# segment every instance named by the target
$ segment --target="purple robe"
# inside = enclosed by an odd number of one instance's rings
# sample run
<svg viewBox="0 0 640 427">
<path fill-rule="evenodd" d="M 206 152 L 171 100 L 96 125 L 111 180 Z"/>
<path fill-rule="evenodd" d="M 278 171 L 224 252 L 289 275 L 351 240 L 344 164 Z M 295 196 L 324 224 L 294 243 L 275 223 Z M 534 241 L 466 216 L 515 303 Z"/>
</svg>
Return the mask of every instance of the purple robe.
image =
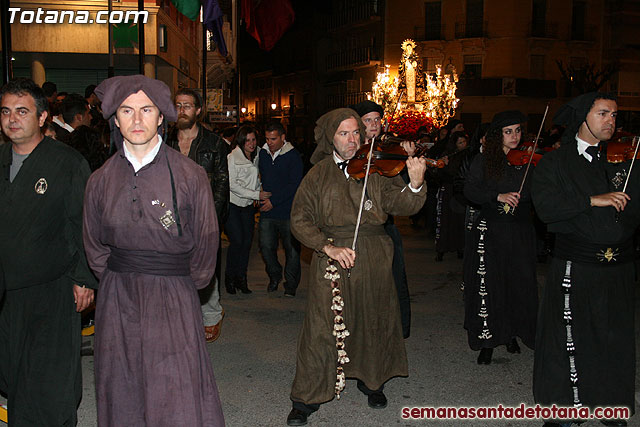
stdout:
<svg viewBox="0 0 640 427">
<path fill-rule="evenodd" d="M 206 286 L 214 273 L 219 242 L 219 232 L 211 189 L 205 171 L 193 161 L 163 144 L 153 161 L 136 172 L 120 150 L 90 177 L 86 188 L 84 208 L 84 242 L 89 264 L 100 280 L 96 314 L 95 362 L 98 422 L 100 426 L 146 425 L 151 426 L 223 426 L 224 422 L 220 401 L 209 356 L 207 352 L 197 290 Z M 188 255 L 190 275 L 164 275 L 135 272 L 117 272 L 108 266 L 108 259 L 115 250 L 151 252 L 166 256 Z M 173 177 L 181 231 L 180 237 L 174 205 L 170 171 Z M 173 221 L 166 229 L 159 219 L 168 212 Z"/>
</svg>

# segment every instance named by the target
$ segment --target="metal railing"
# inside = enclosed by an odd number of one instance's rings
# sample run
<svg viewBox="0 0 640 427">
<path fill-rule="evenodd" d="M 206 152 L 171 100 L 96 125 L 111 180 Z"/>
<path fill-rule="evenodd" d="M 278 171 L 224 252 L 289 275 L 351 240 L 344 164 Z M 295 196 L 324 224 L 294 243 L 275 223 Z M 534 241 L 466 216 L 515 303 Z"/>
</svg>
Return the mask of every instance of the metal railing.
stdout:
<svg viewBox="0 0 640 427">
<path fill-rule="evenodd" d="M 327 70 L 335 70 L 341 68 L 351 67 L 368 64 L 371 60 L 378 60 L 377 56 L 374 53 L 374 48 L 367 46 L 365 47 L 357 47 L 355 48 L 342 50 L 328 55 L 326 61 Z"/>
<path fill-rule="evenodd" d="M 575 41 L 583 41 L 594 42 L 596 39 L 596 34 L 597 28 L 593 25 L 583 25 L 575 27 L 569 25 L 569 32 L 570 40 Z"/>
<path fill-rule="evenodd" d="M 529 37 L 557 39 L 558 37 L 558 25 L 555 23 L 533 22 L 529 24 L 529 28 L 528 33 Z"/>
<path fill-rule="evenodd" d="M 455 25 L 455 39 L 466 38 L 471 38 L 488 37 L 488 21 L 478 21 L 469 23 L 465 22 L 457 22 Z"/>
<path fill-rule="evenodd" d="M 332 94 L 328 95 L 327 99 L 327 103 L 329 108 L 335 108 L 346 107 L 350 105 L 354 105 L 367 99 L 367 95 L 366 92 L 353 92 L 355 93 Z"/>
<path fill-rule="evenodd" d="M 359 1 L 351 4 L 346 4 L 343 9 L 338 11 L 327 19 L 327 30 L 334 30 L 357 22 L 369 20 L 374 17 L 378 17 L 382 16 L 382 1 Z"/>
<path fill-rule="evenodd" d="M 439 27 L 435 26 L 429 28 L 425 26 L 414 26 L 414 40 L 419 41 L 444 40 L 445 24 L 442 23 Z"/>
</svg>

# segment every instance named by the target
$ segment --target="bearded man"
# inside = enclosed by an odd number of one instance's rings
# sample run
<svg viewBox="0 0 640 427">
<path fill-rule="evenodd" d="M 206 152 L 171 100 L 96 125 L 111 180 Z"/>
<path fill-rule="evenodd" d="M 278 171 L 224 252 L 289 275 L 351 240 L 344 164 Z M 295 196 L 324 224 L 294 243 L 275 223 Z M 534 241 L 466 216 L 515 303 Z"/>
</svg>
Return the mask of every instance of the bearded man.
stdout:
<svg viewBox="0 0 640 427">
<path fill-rule="evenodd" d="M 204 168 L 208 176 L 215 203 L 218 224 L 224 224 L 228 215 L 229 207 L 229 182 L 227 162 L 227 149 L 226 144 L 222 138 L 202 126 L 198 121 L 202 111 L 202 102 L 199 93 L 192 89 L 182 88 L 176 92 L 174 103 L 178 116 L 177 120 L 168 137 L 167 145 L 179 151 Z M 218 249 L 215 275 L 210 285 L 199 291 L 206 341 L 211 342 L 215 341 L 220 334 L 224 311 L 220 304 L 219 284 L 220 280 L 221 252 Z"/>
<path fill-rule="evenodd" d="M 344 385 L 344 377 L 358 379 L 358 389 L 368 396 L 369 407 L 380 409 L 388 405 L 383 391 L 384 383 L 392 377 L 409 375 L 403 338 L 398 301 L 392 273 L 393 243 L 383 228 L 388 215 L 409 215 L 417 211 L 424 202 L 427 187 L 423 185 L 426 163 L 425 159 L 409 158 L 407 164 L 410 181 L 408 185 L 398 176 L 390 178 L 375 174 L 369 176 L 364 207 L 355 251 L 351 248 L 364 182 L 349 176 L 346 167 L 364 140 L 365 128 L 358 114 L 353 109 L 341 108 L 329 112 L 318 119 L 315 133 L 317 148 L 313 158 L 319 160 L 302 181 L 294 199 L 291 215 L 291 231 L 300 242 L 314 251 L 310 269 L 310 279 L 307 309 L 298 343 L 296 373 L 290 397 L 294 405 L 287 419 L 288 425 L 305 425 L 309 414 L 317 410 L 320 404 L 329 401 Z M 347 354 L 337 350 L 337 341 L 343 334 L 342 325 L 350 332 L 345 339 Z M 344 312 L 335 308 L 336 291 L 344 299 Z M 345 363 L 337 368 L 338 357 Z"/>
</svg>

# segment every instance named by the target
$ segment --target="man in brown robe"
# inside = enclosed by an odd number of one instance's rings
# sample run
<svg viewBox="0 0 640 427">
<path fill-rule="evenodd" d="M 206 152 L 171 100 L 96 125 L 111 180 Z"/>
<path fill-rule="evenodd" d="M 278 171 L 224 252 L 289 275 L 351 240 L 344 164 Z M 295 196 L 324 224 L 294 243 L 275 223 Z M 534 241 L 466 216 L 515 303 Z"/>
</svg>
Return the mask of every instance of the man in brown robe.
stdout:
<svg viewBox="0 0 640 427">
<path fill-rule="evenodd" d="M 96 311 L 95 367 L 98 426 L 223 426 L 224 421 L 210 359 L 207 353 L 197 290 L 206 286 L 214 275 L 219 234 L 211 187 L 205 171 L 189 158 L 166 146 L 159 131 L 165 120 L 175 122 L 176 116 L 168 87 L 162 82 L 138 75 L 115 77 L 104 81 L 95 89 L 102 102 L 104 117 L 110 119 L 112 136 L 119 149 L 88 181 L 84 207 L 84 239 L 88 262 L 100 281 L 100 294 Z"/>
<path fill-rule="evenodd" d="M 342 317 L 349 334 L 344 341 L 348 360 L 342 367 L 345 376 L 358 379 L 358 388 L 368 396 L 369 407 L 386 408 L 387 402 L 382 385 L 392 377 L 409 375 L 401 326 L 398 301 L 392 274 L 393 244 L 383 227 L 388 215 L 409 215 L 418 211 L 425 201 L 426 187 L 423 183 L 426 166 L 424 159 L 408 158 L 407 163 L 410 181 L 407 186 L 400 177 L 387 178 L 375 173 L 369 177 L 355 252 L 351 247 L 364 181 L 349 177 L 345 165 L 354 156 L 364 137 L 364 126 L 356 112 L 346 107 L 328 112 L 318 120 L 315 134 L 318 147 L 312 157 L 317 163 L 304 178 L 295 196 L 291 216 L 292 232 L 299 241 L 315 251 L 310 268 L 310 280 L 307 310 L 298 344 L 296 374 L 291 393 L 293 407 L 287 419 L 288 425 L 305 425 L 308 416 L 342 389 L 341 381 L 336 382 L 338 353 L 333 333 L 335 316 L 333 309 L 332 280 L 324 278 L 328 260 L 332 258 L 340 276 L 338 280 L 344 304 Z"/>
</svg>

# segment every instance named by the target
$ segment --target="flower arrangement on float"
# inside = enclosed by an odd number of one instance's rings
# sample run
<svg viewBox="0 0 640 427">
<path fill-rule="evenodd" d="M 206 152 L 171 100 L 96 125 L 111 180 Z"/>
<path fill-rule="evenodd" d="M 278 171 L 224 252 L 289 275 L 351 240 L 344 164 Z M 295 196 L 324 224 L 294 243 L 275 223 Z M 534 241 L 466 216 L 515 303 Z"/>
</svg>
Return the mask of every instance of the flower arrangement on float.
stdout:
<svg viewBox="0 0 640 427">
<path fill-rule="evenodd" d="M 422 126 L 426 127 L 428 134 L 433 130 L 433 121 L 426 112 L 414 110 L 404 110 L 395 115 L 389 122 L 389 132 L 390 132 L 397 136 L 411 140 L 417 139 L 418 135 L 418 131 Z"/>
</svg>

